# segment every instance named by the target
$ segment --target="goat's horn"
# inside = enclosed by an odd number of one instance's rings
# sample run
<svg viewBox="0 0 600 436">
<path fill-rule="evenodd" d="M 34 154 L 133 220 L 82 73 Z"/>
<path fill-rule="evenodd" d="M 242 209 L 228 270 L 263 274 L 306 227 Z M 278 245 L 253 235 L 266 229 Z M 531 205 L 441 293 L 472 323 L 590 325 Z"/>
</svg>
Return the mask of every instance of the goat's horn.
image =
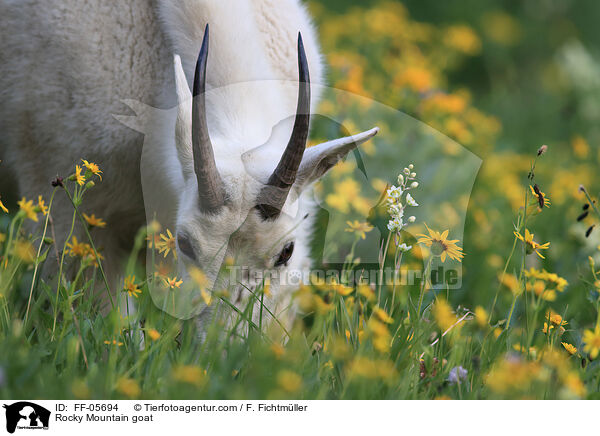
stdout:
<svg viewBox="0 0 600 436">
<path fill-rule="evenodd" d="M 286 148 L 276 168 L 270 177 L 265 188 L 261 191 L 257 207 L 264 219 L 274 219 L 280 214 L 289 192 L 296 178 L 297 172 L 303 157 L 309 130 L 310 110 L 310 81 L 308 65 L 301 35 L 299 32 L 298 39 L 299 92 L 295 120 L 291 136 Z"/>
<path fill-rule="evenodd" d="M 205 99 L 206 66 L 207 62 L 209 39 L 209 28 L 207 23 L 200 52 L 196 63 L 193 87 L 192 118 L 192 147 L 195 173 L 197 178 L 200 204 L 203 210 L 210 213 L 218 211 L 223 205 L 225 201 L 224 186 L 217 169 L 212 146 L 209 135 L 206 116 Z"/>
</svg>

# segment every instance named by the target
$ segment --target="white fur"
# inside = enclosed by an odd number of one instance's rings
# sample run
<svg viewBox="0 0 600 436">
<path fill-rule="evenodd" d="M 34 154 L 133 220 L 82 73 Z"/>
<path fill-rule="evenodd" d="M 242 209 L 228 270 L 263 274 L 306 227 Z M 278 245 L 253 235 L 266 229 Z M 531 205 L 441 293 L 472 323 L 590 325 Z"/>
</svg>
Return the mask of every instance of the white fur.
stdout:
<svg viewBox="0 0 600 436">
<path fill-rule="evenodd" d="M 302 219 L 313 211 L 309 197 L 301 192 L 351 149 L 377 132 L 372 132 L 350 147 L 347 140 L 311 151 L 301 169 L 302 183 L 295 186 L 281 217 L 273 222 L 261 220 L 254 208 L 257 194 L 279 160 L 291 132 L 291 121 L 278 123 L 295 113 L 297 98 L 297 33 L 301 32 L 306 50 L 312 85 L 323 84 L 323 67 L 314 29 L 305 10 L 298 0 L 130 0 L 122 3 L 97 0 L 0 0 L 0 14 L 4 25 L 0 29 L 0 158 L 5 160 L 0 171 L 10 168 L 17 177 L 20 194 L 30 198 L 51 193 L 50 181 L 57 174 L 67 176 L 82 157 L 99 164 L 104 172 L 103 182 L 86 196 L 83 208 L 107 220 L 108 228 L 95 230 L 97 244 L 103 247 L 109 273 L 117 278 L 122 253 L 128 250 L 136 230 L 144 224 L 145 214 L 140 171 L 144 128 L 132 116 L 112 117 L 133 110 L 138 118 L 145 105 L 168 109 L 178 104 L 178 123 L 171 117 L 155 125 L 155 145 L 144 150 L 145 170 L 152 173 L 153 188 L 159 191 L 163 226 L 191 235 L 201 265 L 209 258 L 234 255 L 253 267 L 271 267 L 285 241 L 296 240 L 296 248 L 288 267 L 299 269 L 308 267 L 308 241 L 312 219 Z M 190 143 L 190 85 L 206 22 L 210 24 L 210 41 L 207 68 L 207 117 L 215 158 L 231 202 L 216 216 L 206 216 L 198 207 L 198 189 L 193 173 Z M 72 210 L 61 195 L 52 210 L 59 245 L 66 237 Z M 319 86 L 313 86 L 312 105 L 315 109 L 320 97 Z M 289 293 L 279 289 L 277 299 L 288 301 Z M 217 271 L 208 271 L 213 278 Z"/>
</svg>

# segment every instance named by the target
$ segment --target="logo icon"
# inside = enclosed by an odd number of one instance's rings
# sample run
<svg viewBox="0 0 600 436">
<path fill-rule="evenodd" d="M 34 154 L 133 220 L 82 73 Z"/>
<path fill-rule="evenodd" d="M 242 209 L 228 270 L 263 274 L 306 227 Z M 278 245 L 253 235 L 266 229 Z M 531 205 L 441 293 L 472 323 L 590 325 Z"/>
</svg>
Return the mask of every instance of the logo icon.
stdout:
<svg viewBox="0 0 600 436">
<path fill-rule="evenodd" d="M 45 408 L 34 403 L 22 401 L 9 405 L 2 405 L 6 410 L 6 428 L 9 433 L 14 433 L 16 429 L 48 429 L 50 416 L 51 412 Z"/>
</svg>

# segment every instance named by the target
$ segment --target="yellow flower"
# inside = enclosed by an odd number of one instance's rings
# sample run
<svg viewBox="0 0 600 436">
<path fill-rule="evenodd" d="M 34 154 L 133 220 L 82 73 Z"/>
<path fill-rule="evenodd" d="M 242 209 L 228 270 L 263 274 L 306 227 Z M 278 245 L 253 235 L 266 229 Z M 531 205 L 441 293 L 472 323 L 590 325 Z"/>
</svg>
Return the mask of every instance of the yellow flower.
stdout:
<svg viewBox="0 0 600 436">
<path fill-rule="evenodd" d="M 480 327 L 486 327 L 488 324 L 488 320 L 489 316 L 486 310 L 481 306 L 477 306 L 474 311 L 475 319 L 477 323 Z"/>
<path fill-rule="evenodd" d="M 277 375 L 277 381 L 280 387 L 284 390 L 291 393 L 298 391 L 302 385 L 302 380 L 300 376 L 294 372 L 287 370 L 281 370 Z"/>
<path fill-rule="evenodd" d="M 481 46 L 481 41 L 475 32 L 469 27 L 465 25 L 454 25 L 449 28 L 446 33 L 445 42 L 450 46 L 468 55 L 474 55 L 480 52 Z"/>
<path fill-rule="evenodd" d="M 352 287 L 342 284 L 334 283 L 336 284 L 332 284 L 332 286 L 336 293 L 337 293 L 342 296 L 349 296 L 354 290 Z"/>
<path fill-rule="evenodd" d="M 525 236 L 523 236 L 519 233 L 515 231 L 514 233 L 517 238 L 522 241 L 527 245 L 527 254 L 532 254 L 534 251 L 540 258 L 545 259 L 545 257 L 538 250 L 545 250 L 549 249 L 550 243 L 548 242 L 544 244 L 539 244 L 533 240 L 534 234 L 530 233 L 528 229 L 525 229 Z"/>
<path fill-rule="evenodd" d="M 584 330 L 583 341 L 585 345 L 584 347 L 584 351 L 589 354 L 592 359 L 596 358 L 600 352 L 600 327 L 598 324 L 593 331 L 591 330 Z"/>
<path fill-rule="evenodd" d="M 81 242 L 77 240 L 76 236 L 72 236 L 71 243 L 67 243 L 66 246 L 70 249 L 68 254 L 72 257 L 80 257 L 84 260 L 89 262 L 93 265 L 97 267 L 98 265 L 98 260 L 102 260 L 103 256 L 99 253 L 95 252 L 93 248 L 89 244 Z"/>
<path fill-rule="evenodd" d="M 91 247 L 87 244 L 82 242 L 78 242 L 76 236 L 72 236 L 72 242 L 65 245 L 70 249 L 69 256 L 74 256 L 85 257 Z"/>
<path fill-rule="evenodd" d="M 138 285 L 138 284 L 135 283 L 135 277 L 134 275 L 132 276 L 128 276 L 124 281 L 124 286 L 123 291 L 129 293 L 127 294 L 131 297 L 137 298 L 141 293 L 142 292 Z"/>
<path fill-rule="evenodd" d="M 363 284 L 362 284 L 358 286 L 357 291 L 358 293 L 369 301 L 373 301 L 376 297 L 375 293 L 371 287 L 367 285 Z"/>
<path fill-rule="evenodd" d="M 200 386 L 205 380 L 207 372 L 199 367 L 190 365 L 182 365 L 174 368 L 172 374 L 173 378 L 177 381 L 184 383 Z"/>
<path fill-rule="evenodd" d="M 175 259 L 177 259 L 176 244 L 175 239 L 170 230 L 166 229 L 167 234 L 160 234 L 160 240 L 156 241 L 156 246 L 160 253 L 164 253 L 165 259 L 170 252 L 172 252 Z"/>
<path fill-rule="evenodd" d="M 403 68 L 399 74 L 395 78 L 395 84 L 403 87 L 406 86 L 417 92 L 424 92 L 430 89 L 433 83 L 432 75 L 430 71 L 424 68 L 415 66 L 408 66 L 407 68 Z"/>
<path fill-rule="evenodd" d="M 565 349 L 569 352 L 569 354 L 573 355 L 577 353 L 577 348 L 571 344 L 565 342 L 561 342 L 561 343 Z"/>
<path fill-rule="evenodd" d="M 201 289 L 201 296 L 203 300 L 207 306 L 211 306 L 210 305 L 212 301 L 212 295 L 204 289 Z"/>
<path fill-rule="evenodd" d="M 559 326 L 560 325 L 564 325 L 568 324 L 567 322 L 563 320 L 562 316 L 552 311 L 550 311 L 546 313 L 546 317 L 545 318 L 546 320 L 550 320 L 551 324 Z"/>
<path fill-rule="evenodd" d="M 280 344 L 276 343 L 273 343 L 270 348 L 273 353 L 277 359 L 279 359 L 283 356 L 285 352 L 285 348 Z"/>
<path fill-rule="evenodd" d="M 4 205 L 1 200 L 0 198 L 0 208 L 3 212 L 8 213 L 9 213 L 9 211 Z"/>
<path fill-rule="evenodd" d="M 83 186 L 85 182 L 86 179 L 84 174 L 83 176 L 81 173 L 82 169 L 79 165 L 76 165 L 76 168 L 74 176 L 75 176 L 75 181 L 81 186 Z"/>
<path fill-rule="evenodd" d="M 202 289 L 204 289 L 209 286 L 210 283 L 208 278 L 206 276 L 203 271 L 198 268 L 194 266 L 189 267 L 189 272 L 190 276 L 194 282 L 195 283 Z"/>
<path fill-rule="evenodd" d="M 101 174 L 102 172 L 97 164 L 89 162 L 86 160 L 82 159 L 82 161 L 86 169 L 93 173 L 94 175 L 98 176 L 101 181 L 102 179 Z"/>
<path fill-rule="evenodd" d="M 46 206 L 44 201 L 41 195 L 39 195 L 38 198 L 38 205 L 37 205 L 43 215 L 47 215 L 48 211 L 48 207 Z"/>
<path fill-rule="evenodd" d="M 379 378 L 385 380 L 393 381 L 397 373 L 393 362 L 386 359 L 374 360 L 364 357 L 356 357 L 350 364 L 348 367 L 348 373 L 352 376 L 362 377 L 368 379 L 375 379 Z"/>
<path fill-rule="evenodd" d="M 383 322 L 388 324 L 392 324 L 394 320 L 386 312 L 386 311 L 376 306 L 373 309 L 373 313 Z"/>
<path fill-rule="evenodd" d="M 530 362 L 506 356 L 507 358 L 494 366 L 485 378 L 486 383 L 489 388 L 496 393 L 505 394 L 511 391 L 528 389 L 532 381 L 537 377 L 541 370 L 541 365 L 537 362 Z"/>
<path fill-rule="evenodd" d="M 123 346 L 123 342 L 118 341 L 114 339 L 112 341 L 106 340 L 104 342 L 105 345 L 115 345 L 119 347 Z"/>
<path fill-rule="evenodd" d="M 20 210 L 21 210 L 25 213 L 26 217 L 34 221 L 34 222 L 38 222 L 38 219 L 36 211 L 32 200 L 27 201 L 24 196 L 17 204 L 19 205 Z"/>
<path fill-rule="evenodd" d="M 157 330 L 152 328 L 147 331 L 148 336 L 154 341 L 157 341 L 161 336 L 161 335 Z"/>
<path fill-rule="evenodd" d="M 546 312 L 545 320 L 550 322 L 550 326 L 548 330 L 548 322 L 544 322 L 543 333 L 548 333 L 548 331 L 553 329 L 557 327 L 561 334 L 565 332 L 565 330 L 562 326 L 568 323 L 562 319 L 562 316 L 552 311 Z"/>
<path fill-rule="evenodd" d="M 177 280 L 177 277 L 169 278 L 170 277 L 166 277 L 163 279 L 167 287 L 169 287 L 171 289 L 180 288 L 180 287 L 183 282 L 183 280 Z"/>
<path fill-rule="evenodd" d="M 89 225 L 93 227 L 98 227 L 102 228 L 106 226 L 106 222 L 100 218 L 96 217 L 95 218 L 95 214 L 88 215 L 84 213 L 83 212 L 83 216 L 85 220 L 88 224 Z"/>
<path fill-rule="evenodd" d="M 360 222 L 357 220 L 352 221 L 354 222 L 349 221 L 345 221 L 348 226 L 345 230 L 347 232 L 352 232 L 357 234 L 363 241 L 366 237 L 366 233 L 370 232 L 374 228 L 369 223 L 365 222 Z"/>
<path fill-rule="evenodd" d="M 36 257 L 35 250 L 33 246 L 30 241 L 24 240 L 16 241 L 13 249 L 15 254 L 18 258 L 24 262 L 29 263 L 33 263 Z"/>
<path fill-rule="evenodd" d="M 435 303 L 433 309 L 433 314 L 436 322 L 442 331 L 444 332 L 451 328 L 458 320 L 451 307 L 446 300 L 442 299 L 438 299 Z"/>
<path fill-rule="evenodd" d="M 549 208 L 551 204 L 551 202 L 549 198 L 547 198 L 545 193 L 538 189 L 538 192 L 535 191 L 534 187 L 530 185 L 530 189 L 536 200 L 541 209 L 542 206 Z"/>
<path fill-rule="evenodd" d="M 118 380 L 117 385 L 117 390 L 121 393 L 130 398 L 134 398 L 139 396 L 141 392 L 139 385 L 135 380 L 128 378 L 123 377 Z"/>
<path fill-rule="evenodd" d="M 442 233 L 431 230 L 425 223 L 425 225 L 430 235 L 420 234 L 416 234 L 419 238 L 417 242 L 431 248 L 431 253 L 435 256 L 439 256 L 442 262 L 445 262 L 447 256 L 452 259 L 460 262 L 464 255 L 461 248 L 456 243 L 460 240 L 448 240 L 447 237 L 450 230 L 446 230 Z"/>
</svg>

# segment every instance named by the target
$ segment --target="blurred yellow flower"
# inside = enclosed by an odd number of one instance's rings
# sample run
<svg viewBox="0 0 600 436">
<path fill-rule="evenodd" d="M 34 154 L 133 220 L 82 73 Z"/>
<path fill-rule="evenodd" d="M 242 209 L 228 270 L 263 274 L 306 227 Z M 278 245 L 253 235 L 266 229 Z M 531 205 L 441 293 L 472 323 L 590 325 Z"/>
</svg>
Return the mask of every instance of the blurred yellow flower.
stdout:
<svg viewBox="0 0 600 436">
<path fill-rule="evenodd" d="M 594 330 L 585 330 L 583 336 L 584 347 L 584 351 L 589 354 L 592 359 L 596 359 L 600 351 L 600 326 L 597 324 Z"/>
<path fill-rule="evenodd" d="M 0 198 L 0 209 L 5 213 L 9 213 L 9 211 L 2 202 Z"/>
<path fill-rule="evenodd" d="M 445 299 L 440 298 L 434 303 L 432 311 L 435 319 L 442 332 L 444 332 L 451 328 L 458 320 L 451 307 Z"/>
<path fill-rule="evenodd" d="M 147 331 L 148 336 L 152 339 L 150 340 L 157 341 L 159 338 L 160 340 L 161 335 L 156 329 L 152 328 Z"/>
<path fill-rule="evenodd" d="M 172 372 L 173 379 L 179 382 L 185 383 L 198 386 L 202 385 L 206 379 L 207 371 L 197 366 L 187 365 L 181 365 L 175 367 Z"/>
<path fill-rule="evenodd" d="M 389 316 L 385 310 L 377 306 L 373 307 L 373 312 L 379 320 L 387 324 L 392 324 L 394 320 L 391 316 Z"/>
<path fill-rule="evenodd" d="M 105 340 L 104 343 L 106 345 L 115 345 L 119 347 L 123 346 L 124 345 L 123 342 L 118 341 L 114 339 L 110 341 L 109 340 Z"/>
<path fill-rule="evenodd" d="M 17 203 L 20 209 L 21 210 L 25 213 L 26 217 L 30 219 L 35 222 L 38 222 L 38 219 L 35 207 L 32 200 L 26 200 L 25 197 L 21 197 L 23 198 Z"/>
<path fill-rule="evenodd" d="M 571 344 L 565 342 L 561 342 L 561 343 L 567 352 L 569 352 L 569 354 L 573 355 L 577 353 L 577 348 Z"/>
<path fill-rule="evenodd" d="M 38 203 L 37 205 L 40 211 L 43 215 L 47 215 L 48 211 L 48 207 L 46 206 L 44 201 L 41 195 L 39 195 L 38 198 Z"/>
<path fill-rule="evenodd" d="M 481 48 L 481 41 L 473 29 L 465 25 L 455 25 L 448 28 L 446 35 L 445 42 L 451 47 L 468 55 L 473 55 L 478 54 Z"/>
<path fill-rule="evenodd" d="M 480 327 L 486 327 L 488 324 L 488 320 L 489 316 L 487 311 L 481 306 L 477 306 L 474 311 L 475 319 L 477 323 Z"/>
<path fill-rule="evenodd" d="M 183 282 L 183 280 L 177 280 L 177 277 L 170 278 L 166 276 L 163 280 L 166 286 L 170 288 L 171 290 L 176 288 L 180 288 L 180 287 Z"/>
<path fill-rule="evenodd" d="M 96 218 L 95 214 L 88 215 L 84 213 L 83 212 L 83 217 L 88 224 L 89 225 L 93 227 L 98 227 L 102 228 L 106 226 L 106 222 L 100 218 Z"/>
<path fill-rule="evenodd" d="M 14 243 L 13 251 L 14 255 L 22 261 L 26 263 L 33 263 L 36 257 L 35 250 L 33 246 L 30 241 L 24 240 L 19 240 Z"/>
<path fill-rule="evenodd" d="M 286 370 L 281 370 L 277 375 L 277 381 L 280 387 L 284 390 L 290 393 L 296 392 L 301 388 L 302 384 L 302 378 L 296 373 L 292 371 Z"/>
<path fill-rule="evenodd" d="M 433 78 L 431 72 L 425 68 L 414 66 L 408 66 L 395 76 L 395 82 L 397 85 L 402 87 L 406 86 L 417 92 L 424 92 L 430 89 L 433 84 Z"/>
<path fill-rule="evenodd" d="M 348 226 L 345 230 L 346 232 L 350 232 L 354 233 L 362 239 L 364 240 L 366 237 L 366 233 L 370 232 L 374 228 L 369 223 L 365 222 L 360 222 L 357 220 L 351 221 L 345 221 Z"/>
<path fill-rule="evenodd" d="M 482 25 L 483 29 L 491 40 L 499 44 L 508 46 L 516 44 L 520 39 L 522 34 L 520 25 L 518 21 L 510 15 L 502 11 L 495 11 L 483 14 Z"/>
<path fill-rule="evenodd" d="M 123 377 L 118 380 L 117 385 L 117 390 L 124 395 L 130 398 L 135 398 L 139 396 L 141 392 L 139 385 L 135 380 L 128 378 Z"/>
</svg>

